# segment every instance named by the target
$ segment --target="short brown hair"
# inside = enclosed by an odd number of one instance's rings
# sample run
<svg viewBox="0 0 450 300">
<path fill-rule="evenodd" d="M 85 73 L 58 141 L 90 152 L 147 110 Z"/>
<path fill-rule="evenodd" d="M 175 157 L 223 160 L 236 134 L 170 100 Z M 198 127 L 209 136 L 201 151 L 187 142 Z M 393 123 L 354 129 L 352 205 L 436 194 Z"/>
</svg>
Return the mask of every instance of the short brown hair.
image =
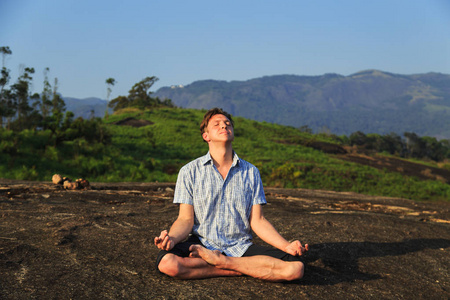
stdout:
<svg viewBox="0 0 450 300">
<path fill-rule="evenodd" d="M 211 109 L 206 112 L 200 125 L 200 129 L 202 136 L 206 129 L 210 120 L 214 115 L 221 114 L 228 118 L 230 121 L 233 128 L 234 128 L 234 123 L 230 114 L 224 111 L 223 109 L 219 108 L 216 107 Z"/>
</svg>

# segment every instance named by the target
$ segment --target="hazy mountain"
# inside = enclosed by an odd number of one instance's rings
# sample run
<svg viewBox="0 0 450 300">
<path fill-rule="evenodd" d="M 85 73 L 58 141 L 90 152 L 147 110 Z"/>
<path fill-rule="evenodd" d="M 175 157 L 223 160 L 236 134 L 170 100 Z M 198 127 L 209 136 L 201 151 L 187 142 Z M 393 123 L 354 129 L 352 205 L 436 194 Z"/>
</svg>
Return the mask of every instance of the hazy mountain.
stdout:
<svg viewBox="0 0 450 300">
<path fill-rule="evenodd" d="M 71 111 L 75 114 L 75 118 L 79 117 L 83 117 L 85 119 L 89 119 L 92 115 L 92 111 L 95 117 L 104 117 L 107 105 L 107 101 L 98 98 L 90 97 L 92 98 L 81 99 L 66 97 L 62 97 L 65 102 L 67 111 Z M 112 112 L 112 110 L 109 111 Z"/>
<path fill-rule="evenodd" d="M 320 76 L 308 76 L 286 75 L 269 76 L 243 81 L 223 81 L 209 80 L 197 81 L 185 86 L 162 87 L 152 95 L 161 99 L 170 98 L 176 106 L 187 108 L 208 109 L 212 107 L 221 107 L 233 114 L 260 121 L 264 121 L 297 127 L 307 125 L 315 131 L 327 130 L 336 134 L 349 134 L 356 131 L 384 134 L 394 132 L 402 135 L 406 131 L 441 138 L 450 138 L 450 75 L 434 73 L 411 75 L 402 75 L 373 70 L 369 70 L 346 76 L 335 74 L 327 74 Z"/>
</svg>

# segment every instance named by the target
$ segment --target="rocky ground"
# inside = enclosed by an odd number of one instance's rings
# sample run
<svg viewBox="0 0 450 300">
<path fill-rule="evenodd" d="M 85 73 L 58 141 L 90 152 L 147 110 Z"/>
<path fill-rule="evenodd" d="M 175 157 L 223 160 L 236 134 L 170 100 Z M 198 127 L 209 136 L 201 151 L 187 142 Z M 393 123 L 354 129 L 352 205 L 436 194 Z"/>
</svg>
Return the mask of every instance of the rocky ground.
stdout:
<svg viewBox="0 0 450 300">
<path fill-rule="evenodd" d="M 302 297 L 309 299 L 364 299 L 371 298 L 394 299 L 448 299 L 450 295 L 450 203 L 424 203 L 402 199 L 373 197 L 349 193 L 297 189 L 293 190 L 266 188 L 268 203 L 264 214 L 287 239 L 297 239 L 310 244 L 311 250 L 304 260 L 307 265 L 304 280 L 290 283 L 269 283 L 247 277 L 221 278 L 187 281 L 174 280 L 157 272 L 153 265 L 158 251 L 151 241 L 161 230 L 169 227 L 177 215 L 177 207 L 172 202 L 174 184 L 150 183 L 91 183 L 92 189 L 70 191 L 49 182 L 31 182 L 0 180 L 0 299 L 187 299 L 252 299 L 256 298 L 279 299 L 296 299 Z"/>
</svg>

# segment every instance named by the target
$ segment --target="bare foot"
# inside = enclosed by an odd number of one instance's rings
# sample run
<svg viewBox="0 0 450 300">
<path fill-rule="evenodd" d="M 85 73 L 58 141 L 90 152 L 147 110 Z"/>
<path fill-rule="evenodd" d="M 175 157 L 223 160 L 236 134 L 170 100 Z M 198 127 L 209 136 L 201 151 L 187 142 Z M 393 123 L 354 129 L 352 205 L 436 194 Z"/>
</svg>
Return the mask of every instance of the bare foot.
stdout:
<svg viewBox="0 0 450 300">
<path fill-rule="evenodd" d="M 190 257 L 194 257 L 201 258 L 207 262 L 208 264 L 219 267 L 220 264 L 223 263 L 225 256 L 220 253 L 220 251 L 216 250 L 213 251 L 206 248 L 200 245 L 191 245 L 189 249 L 191 251 L 190 256 Z"/>
</svg>

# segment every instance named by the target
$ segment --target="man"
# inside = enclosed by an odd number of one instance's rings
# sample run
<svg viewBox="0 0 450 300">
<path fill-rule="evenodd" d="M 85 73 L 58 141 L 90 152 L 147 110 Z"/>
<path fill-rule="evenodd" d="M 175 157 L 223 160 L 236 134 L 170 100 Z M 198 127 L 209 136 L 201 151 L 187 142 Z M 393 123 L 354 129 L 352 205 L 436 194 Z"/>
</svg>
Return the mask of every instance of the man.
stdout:
<svg viewBox="0 0 450 300">
<path fill-rule="evenodd" d="M 155 245 L 161 250 L 157 259 L 157 267 L 161 272 L 178 279 L 194 279 L 221 276 L 233 276 L 246 275 L 270 281 L 288 281 L 303 278 L 304 266 L 298 257 L 308 251 L 308 245 L 303 246 L 298 240 L 289 244 L 263 216 L 262 207 L 266 202 L 259 171 L 251 164 L 239 158 L 232 148 L 234 137 L 234 125 L 231 116 L 226 112 L 216 107 L 206 113 L 200 127 L 203 139 L 209 146 L 209 153 L 189 163 L 180 170 L 175 188 L 174 203 L 179 203 L 179 214 L 169 231 L 163 230 L 159 237 L 155 237 Z M 252 229 L 260 238 L 277 249 L 252 244 Z"/>
</svg>

